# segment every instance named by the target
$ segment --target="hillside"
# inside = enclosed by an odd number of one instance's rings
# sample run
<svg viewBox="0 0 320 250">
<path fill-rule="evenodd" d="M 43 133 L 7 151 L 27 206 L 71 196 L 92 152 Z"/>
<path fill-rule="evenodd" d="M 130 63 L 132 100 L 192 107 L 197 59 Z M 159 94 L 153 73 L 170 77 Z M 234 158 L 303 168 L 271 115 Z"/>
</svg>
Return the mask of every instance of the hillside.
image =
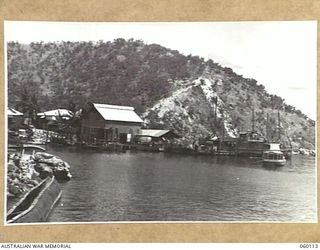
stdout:
<svg viewBox="0 0 320 250">
<path fill-rule="evenodd" d="M 203 137 L 209 137 L 214 134 L 235 137 L 240 131 L 251 129 L 252 123 L 252 115 L 254 113 L 255 129 L 265 134 L 268 129 L 268 137 L 274 140 L 278 139 L 278 110 L 281 118 L 281 139 L 286 142 L 291 141 L 294 147 L 303 147 L 313 149 L 315 144 L 315 122 L 294 107 L 285 103 L 281 97 L 268 94 L 263 86 L 258 84 L 254 79 L 247 79 L 235 73 L 232 69 L 224 67 L 210 60 L 206 61 L 199 57 L 190 55 L 184 56 L 177 51 L 168 49 L 156 44 L 145 45 L 141 40 L 132 40 L 117 39 L 112 42 L 77 42 L 33 43 L 26 45 L 13 42 L 8 43 L 8 104 L 26 113 L 30 109 L 41 111 L 56 108 L 80 109 L 87 101 L 134 106 L 148 124 L 147 126 L 155 128 L 169 128 L 183 136 L 186 143 L 196 138 Z M 270 118 L 266 121 L 267 113 Z"/>
</svg>

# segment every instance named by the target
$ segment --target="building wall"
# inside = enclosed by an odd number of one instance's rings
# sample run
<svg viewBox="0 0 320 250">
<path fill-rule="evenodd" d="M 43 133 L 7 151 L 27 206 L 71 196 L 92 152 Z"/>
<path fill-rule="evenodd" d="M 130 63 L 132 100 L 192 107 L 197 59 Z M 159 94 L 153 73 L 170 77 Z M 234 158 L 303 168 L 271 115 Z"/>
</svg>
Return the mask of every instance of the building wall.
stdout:
<svg viewBox="0 0 320 250">
<path fill-rule="evenodd" d="M 114 142 L 120 142 L 125 143 L 129 138 L 131 142 L 136 134 L 140 134 L 141 130 L 141 123 L 128 122 L 114 121 L 108 121 L 104 120 L 98 112 L 93 110 L 86 114 L 86 116 L 82 119 L 81 126 L 81 137 L 84 141 L 92 143 L 101 143 L 113 141 Z"/>
<path fill-rule="evenodd" d="M 124 122 L 122 124 L 118 123 L 115 123 L 110 121 L 106 121 L 105 125 L 105 129 L 113 128 L 113 129 L 117 128 L 118 129 L 118 133 L 125 133 L 135 135 L 140 134 L 141 128 L 141 124 L 139 123 L 132 124 L 134 123 L 129 124 Z"/>
<path fill-rule="evenodd" d="M 105 123 L 105 120 L 95 111 L 90 111 L 90 112 L 86 114 L 84 118 L 82 119 L 81 123 L 81 127 L 98 128 L 103 128 Z"/>
</svg>

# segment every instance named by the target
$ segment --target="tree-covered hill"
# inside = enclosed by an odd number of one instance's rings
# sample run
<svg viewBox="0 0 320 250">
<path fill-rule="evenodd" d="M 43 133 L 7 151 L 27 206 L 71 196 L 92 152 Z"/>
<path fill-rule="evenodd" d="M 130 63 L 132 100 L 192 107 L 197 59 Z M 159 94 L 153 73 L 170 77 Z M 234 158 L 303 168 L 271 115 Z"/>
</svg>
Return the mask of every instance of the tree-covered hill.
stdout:
<svg viewBox="0 0 320 250">
<path fill-rule="evenodd" d="M 285 103 L 281 97 L 267 93 L 264 86 L 258 84 L 256 80 L 245 78 L 237 74 L 230 68 L 223 67 L 213 61 L 190 55 L 186 56 L 181 54 L 177 51 L 168 49 L 156 44 L 147 45 L 140 40 L 125 40 L 120 38 L 110 42 L 63 42 L 20 44 L 16 42 L 7 43 L 8 73 L 8 99 L 9 105 L 23 112 L 33 109 L 37 111 L 42 111 L 58 108 L 66 108 L 79 109 L 88 101 L 104 103 L 134 106 L 138 112 L 148 121 L 150 127 L 163 127 L 170 128 L 190 139 L 196 136 L 209 136 L 215 133 L 220 135 L 223 130 L 228 136 L 235 136 L 241 130 L 247 130 L 251 128 L 252 122 L 252 115 L 254 113 L 255 129 L 268 135 L 272 140 L 278 136 L 278 110 L 281 118 L 280 130 L 282 139 L 286 139 L 298 147 L 314 148 L 315 139 L 315 122 L 291 105 Z"/>
</svg>

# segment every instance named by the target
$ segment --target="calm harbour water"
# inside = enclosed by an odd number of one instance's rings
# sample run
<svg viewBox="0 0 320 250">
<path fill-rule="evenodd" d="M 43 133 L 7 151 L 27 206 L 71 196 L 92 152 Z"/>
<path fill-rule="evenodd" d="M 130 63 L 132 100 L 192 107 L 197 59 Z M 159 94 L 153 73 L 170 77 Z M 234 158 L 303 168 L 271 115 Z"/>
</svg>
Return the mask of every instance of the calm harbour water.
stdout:
<svg viewBox="0 0 320 250">
<path fill-rule="evenodd" d="M 229 157 L 191 156 L 160 153 L 139 152 L 115 153 L 99 152 L 68 147 L 49 146 L 48 152 L 58 155 L 70 164 L 73 177 L 69 182 L 61 183 L 63 191 L 61 199 L 50 216 L 49 222 L 153 221 L 276 221 L 295 222 L 299 221 L 316 222 L 316 201 L 315 158 L 310 156 L 293 156 L 292 160 L 285 166 L 274 169 L 263 168 L 257 159 Z"/>
</svg>

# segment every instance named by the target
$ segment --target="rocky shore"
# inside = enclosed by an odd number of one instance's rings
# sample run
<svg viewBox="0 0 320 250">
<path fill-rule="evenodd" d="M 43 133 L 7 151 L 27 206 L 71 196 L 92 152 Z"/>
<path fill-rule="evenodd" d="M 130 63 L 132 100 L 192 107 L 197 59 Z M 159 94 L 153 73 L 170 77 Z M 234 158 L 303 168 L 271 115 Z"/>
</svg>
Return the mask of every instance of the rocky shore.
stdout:
<svg viewBox="0 0 320 250">
<path fill-rule="evenodd" d="M 70 168 L 69 164 L 58 157 L 44 152 L 38 152 L 31 155 L 27 154 L 22 154 L 17 152 L 17 153 L 8 153 L 7 174 L 7 211 L 28 192 L 46 178 L 54 176 L 57 181 L 67 181 L 71 179 Z"/>
</svg>

